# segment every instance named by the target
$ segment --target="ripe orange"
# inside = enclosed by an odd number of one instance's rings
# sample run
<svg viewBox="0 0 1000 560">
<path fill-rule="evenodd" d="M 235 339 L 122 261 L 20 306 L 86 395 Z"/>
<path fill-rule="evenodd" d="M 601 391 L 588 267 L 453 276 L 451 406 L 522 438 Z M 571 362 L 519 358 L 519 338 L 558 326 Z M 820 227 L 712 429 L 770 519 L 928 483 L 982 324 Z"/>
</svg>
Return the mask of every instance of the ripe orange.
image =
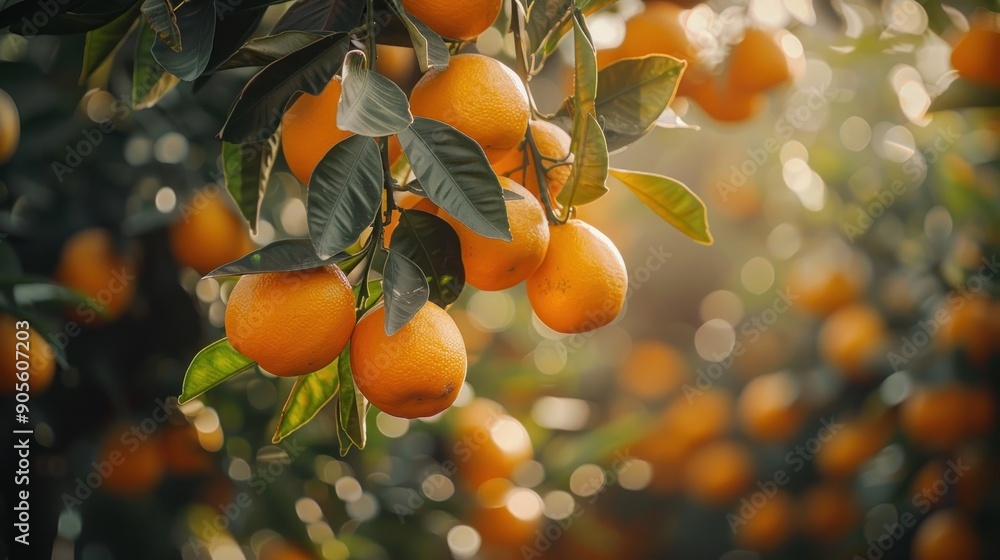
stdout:
<svg viewBox="0 0 1000 560">
<path fill-rule="evenodd" d="M 470 524 L 480 534 L 485 548 L 491 553 L 483 557 L 501 560 L 512 560 L 523 557 L 520 553 L 520 548 L 529 544 L 536 535 L 536 531 L 541 527 L 542 520 L 540 515 L 524 516 L 528 519 L 523 519 L 515 515 L 511 509 L 505 505 L 497 507 L 478 507 L 472 516 Z"/>
<path fill-rule="evenodd" d="M 317 556 L 295 545 L 280 539 L 273 539 L 266 542 L 261 548 L 259 552 L 259 560 L 317 560 Z"/>
<path fill-rule="evenodd" d="M 544 324 L 557 332 L 568 333 L 588 332 L 612 322 L 624 306 L 628 283 L 627 273 L 623 259 L 614 244 L 601 232 L 581 220 L 572 219 L 560 226 L 550 226 L 550 238 L 548 251 L 541 265 L 527 280 L 527 292 L 533 311 Z"/>
<path fill-rule="evenodd" d="M 530 153 L 528 159 L 529 163 L 526 168 L 524 164 L 526 151 L 530 151 L 525 145 L 522 150 L 514 149 L 492 166 L 497 175 L 507 175 L 521 184 L 541 202 L 540 189 L 536 171 L 536 163 Z M 571 138 L 563 129 L 547 121 L 539 120 L 532 120 L 529 125 L 535 144 L 542 156 L 559 160 L 569 157 Z M 571 175 L 571 167 L 567 165 L 552 167 L 556 162 L 542 162 L 543 168 L 553 167 L 546 172 L 546 184 L 552 205 L 556 206 L 556 198 Z"/>
<path fill-rule="evenodd" d="M 287 109 L 282 118 L 282 151 L 291 171 L 300 182 L 307 185 L 314 169 L 331 148 L 352 134 L 337 127 L 337 108 L 341 94 L 341 81 L 334 77 L 318 96 L 304 93 Z"/>
<path fill-rule="evenodd" d="M 647 340 L 634 343 L 631 352 L 618 370 L 617 381 L 626 392 L 641 398 L 655 400 L 671 394 L 690 378 L 691 371 L 684 356 L 677 349 L 656 340 Z"/>
<path fill-rule="evenodd" d="M 951 64 L 962 78 L 974 82 L 995 87 L 1000 87 L 1000 70 L 996 63 L 997 56 L 1000 55 L 1000 31 L 994 28 L 974 26 L 959 41 L 955 46 L 951 56 Z"/>
<path fill-rule="evenodd" d="M 341 353 L 349 341 L 356 321 L 354 293 L 343 272 L 334 265 L 304 271 L 255 274 L 241 277 L 230 294 L 225 317 L 225 327 L 229 341 L 236 350 L 255 361 L 267 372 L 280 376 L 296 376 L 314 372 L 333 362 Z"/>
<path fill-rule="evenodd" d="M 819 351 L 824 360 L 838 368 L 848 379 L 861 380 L 870 372 L 872 362 L 882 354 L 886 340 L 886 326 L 879 312 L 866 304 L 852 304 L 835 311 L 824 322 L 819 333 Z"/>
<path fill-rule="evenodd" d="M 753 458 L 745 445 L 731 441 L 719 441 L 707 445 L 695 451 L 687 461 L 684 470 L 684 487 L 688 493 L 701 502 L 711 505 L 722 505 L 737 499 L 751 482 L 753 475 Z"/>
<path fill-rule="evenodd" d="M 403 5 L 406 10 L 441 36 L 452 39 L 472 40 L 491 26 L 499 14 L 503 4 L 502 0 L 403 0 Z"/>
<path fill-rule="evenodd" d="M 957 348 L 965 352 L 973 363 L 981 366 L 995 352 L 1000 344 L 1000 307 L 986 295 L 952 292 L 945 300 L 937 314 L 944 313 L 946 318 L 942 323 L 935 339 L 938 344 L 945 348 Z"/>
<path fill-rule="evenodd" d="M 75 308 L 75 317 L 86 323 L 99 322 L 103 319 L 114 319 L 120 316 L 132 301 L 136 286 L 135 268 L 132 260 L 119 254 L 116 249 L 111 233 L 101 228 L 90 228 L 74 234 L 64 245 L 55 278 L 58 282 L 87 296 L 90 306 L 82 305 Z"/>
<path fill-rule="evenodd" d="M 774 34 L 760 29 L 749 28 L 745 31 L 743 39 L 731 49 L 729 64 L 728 86 L 731 91 L 746 93 L 760 93 L 778 86 L 790 80 L 791 75 L 787 58 Z"/>
<path fill-rule="evenodd" d="M 28 336 L 23 340 L 17 337 L 19 330 L 16 325 L 18 319 L 0 312 L 0 395 L 12 395 L 17 392 L 16 385 L 26 383 L 30 386 L 28 391 L 32 397 L 44 393 L 52 383 L 56 369 L 55 353 L 48 343 L 34 328 L 27 328 Z M 24 381 L 18 378 L 18 373 L 17 364 L 27 361 L 28 379 Z M 22 356 L 16 353 L 23 352 Z"/>
<path fill-rule="evenodd" d="M 683 20 L 683 8 L 671 2 L 661 1 L 646 2 L 644 11 L 629 19 L 626 23 L 625 39 L 621 45 L 617 48 L 598 51 L 598 67 L 602 68 L 620 59 L 640 57 L 652 54 L 665 54 L 688 62 L 690 70 L 699 67 L 698 53 L 699 49 L 697 45 L 688 39 Z"/>
<path fill-rule="evenodd" d="M 12 98 L 4 91 L 0 89 L 0 164 L 6 163 L 13 155 L 18 145 L 20 137 L 20 122 L 18 112 L 15 104 Z"/>
<path fill-rule="evenodd" d="M 243 221 L 223 198 L 224 194 L 207 192 L 195 194 L 190 204 L 183 206 L 179 220 L 170 227 L 170 241 L 172 252 L 179 263 L 192 268 L 201 274 L 206 274 L 219 267 L 243 256 L 253 250 L 253 245 Z"/>
<path fill-rule="evenodd" d="M 119 426 L 110 430 L 98 453 L 98 460 L 111 468 L 111 472 L 100 485 L 104 490 L 114 494 L 132 496 L 144 494 L 156 486 L 162 478 L 164 469 L 156 436 L 147 436 L 140 431 L 138 435 L 132 431 L 135 427 Z"/>
<path fill-rule="evenodd" d="M 800 525 L 804 533 L 811 538 L 823 542 L 838 542 L 854 528 L 858 522 L 860 507 L 850 488 L 834 483 L 823 483 L 806 490 L 801 497 L 799 512 Z"/>
<path fill-rule="evenodd" d="M 735 539 L 740 546 L 763 552 L 775 550 L 784 543 L 791 535 L 795 512 L 792 500 L 784 491 L 778 491 L 775 495 L 771 496 L 761 507 L 757 508 L 754 514 L 746 518 L 740 518 L 744 523 L 736 523 L 735 532 Z"/>
<path fill-rule="evenodd" d="M 464 382 L 467 366 L 467 358 L 462 336 L 454 322 L 444 310 L 429 302 L 415 314 L 411 321 L 391 336 L 387 335 L 384 328 L 385 308 L 380 305 L 368 313 L 359 322 L 351 339 L 350 359 L 357 387 L 371 403 L 385 413 L 402 418 L 414 418 L 432 416 L 447 409 L 457 397 Z"/>
<path fill-rule="evenodd" d="M 977 560 L 982 558 L 980 537 L 972 524 L 961 514 L 953 510 L 942 510 L 929 515 L 917 529 L 913 541 L 913 560 Z"/>
<path fill-rule="evenodd" d="M 494 479 L 509 479 L 520 464 L 533 458 L 533 451 L 530 439 L 522 424 L 508 414 L 500 404 L 487 399 L 478 398 L 456 411 L 453 439 L 450 450 L 452 458 L 457 467 L 457 474 L 470 490 L 475 490 L 488 481 Z"/>
<path fill-rule="evenodd" d="M 851 477 L 863 463 L 879 452 L 886 443 L 893 430 L 893 424 L 884 417 L 868 418 L 843 423 L 843 427 L 822 444 L 815 457 L 816 465 L 820 473 L 832 478 L 842 479 Z"/>
<path fill-rule="evenodd" d="M 508 67 L 493 58 L 477 54 L 460 54 L 452 57 L 446 70 L 429 70 L 413 88 L 410 100 L 412 114 L 440 121 L 450 125 L 472 138 L 483 148 L 491 162 L 499 161 L 524 138 L 530 114 L 527 94 L 518 76 Z M 449 12 L 453 11 L 449 2 Z"/>
<path fill-rule="evenodd" d="M 748 93 L 736 90 L 728 90 L 719 84 L 718 80 L 708 78 L 700 82 L 690 83 L 688 94 L 710 117 L 719 122 L 734 123 L 748 120 L 759 112 L 764 105 L 765 97 L 758 93 Z"/>
<path fill-rule="evenodd" d="M 799 401 L 800 391 L 797 383 L 788 372 L 777 372 L 756 377 L 745 386 L 738 400 L 738 413 L 745 431 L 752 437 L 763 441 L 774 442 L 782 441 L 795 434 L 802 424 L 804 413 Z"/>
<path fill-rule="evenodd" d="M 509 200 L 505 202 L 512 238 L 510 242 L 484 237 L 474 232 L 444 211 L 439 214 L 454 228 L 460 239 L 466 282 L 480 290 L 495 291 L 513 287 L 524 280 L 539 267 L 545 256 L 549 241 L 550 234 L 545 212 L 541 205 L 524 187 L 505 177 L 498 177 L 503 187 L 522 196 L 521 200 Z"/>
<path fill-rule="evenodd" d="M 377 71 L 388 78 L 401 88 L 407 88 L 413 84 L 414 74 L 418 68 L 416 54 L 413 48 L 379 44 L 377 48 Z"/>
<path fill-rule="evenodd" d="M 789 294 L 799 297 L 794 306 L 818 315 L 825 315 L 856 300 L 867 287 L 867 280 L 863 271 L 866 263 L 860 255 L 845 251 L 839 246 L 832 246 L 825 250 L 811 251 L 792 263 L 788 271 L 786 280 Z"/>
<path fill-rule="evenodd" d="M 936 450 L 951 449 L 961 443 L 971 430 L 970 405 L 971 400 L 968 389 L 958 384 L 950 384 L 936 387 L 922 386 L 915 388 L 911 395 L 900 406 L 900 426 L 910 439 L 922 447 Z"/>
</svg>

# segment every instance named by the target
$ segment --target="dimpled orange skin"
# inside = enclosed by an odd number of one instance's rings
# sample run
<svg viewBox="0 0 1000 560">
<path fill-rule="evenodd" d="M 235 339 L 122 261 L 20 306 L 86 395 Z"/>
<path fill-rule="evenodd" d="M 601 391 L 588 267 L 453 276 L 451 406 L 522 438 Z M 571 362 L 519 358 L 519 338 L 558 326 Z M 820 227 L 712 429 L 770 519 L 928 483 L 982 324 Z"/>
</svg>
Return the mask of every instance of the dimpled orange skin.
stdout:
<svg viewBox="0 0 1000 560">
<path fill-rule="evenodd" d="M 212 195 L 195 196 L 190 205 L 170 228 L 170 239 L 171 249 L 178 262 L 194 269 L 200 274 L 206 274 L 223 265 L 238 259 L 253 250 L 253 244 L 242 221 L 221 197 L 226 195 L 216 193 Z"/>
<path fill-rule="evenodd" d="M 628 282 L 625 264 L 616 247 L 603 233 L 581 220 L 571 219 L 566 224 L 550 227 L 549 248 L 542 263 L 526 282 L 529 300 L 535 313 L 544 324 L 555 331 L 569 334 L 586 332 L 608 324 L 616 318 L 624 305 Z"/>
<path fill-rule="evenodd" d="M 460 54 L 452 57 L 446 70 L 429 70 L 413 88 L 410 100 L 412 115 L 440 121 L 450 125 L 473 139 L 483 148 L 491 162 L 501 159 L 522 140 L 528 125 L 530 112 L 526 92 L 517 75 L 509 68 L 495 59 L 477 54 Z"/>
<path fill-rule="evenodd" d="M 563 129 L 547 121 L 533 120 L 529 126 L 540 155 L 558 160 L 566 159 L 570 152 L 571 138 Z M 529 158 L 530 164 L 525 168 L 525 150 L 514 149 L 492 166 L 497 175 L 506 175 L 520 183 L 541 202 L 541 198 L 534 157 Z M 550 201 L 555 208 L 557 196 L 571 175 L 571 166 L 566 165 L 550 168 L 545 174 Z M 544 162 L 542 167 L 555 165 L 553 162 Z"/>
<path fill-rule="evenodd" d="M 131 302 L 135 291 L 135 267 L 131 259 L 124 258 L 117 253 L 111 233 L 101 228 L 89 228 L 73 235 L 65 243 L 55 277 L 58 282 L 89 297 L 98 315 L 92 317 L 90 309 L 85 306 L 86 311 L 74 314 L 85 323 L 96 323 L 117 318 L 122 314 Z"/>
<path fill-rule="evenodd" d="M 34 328 L 28 327 L 26 336 L 17 337 L 19 332 L 24 330 L 17 327 L 19 320 L 6 314 L 0 313 L 0 395 L 14 395 L 16 384 L 25 383 L 18 378 L 17 362 L 26 360 L 24 355 L 18 355 L 17 351 L 27 355 L 30 395 L 36 396 L 46 391 L 51 384 L 56 370 L 55 355 L 50 345 Z M 17 344 L 22 341 L 26 344 Z"/>
<path fill-rule="evenodd" d="M 549 241 L 550 233 L 544 210 L 539 202 L 523 187 L 505 177 L 499 177 L 502 187 L 520 195 L 522 199 L 505 201 L 512 240 L 508 242 L 498 239 L 486 238 L 474 232 L 445 212 L 438 214 L 455 229 L 460 241 L 466 282 L 479 290 L 496 291 L 512 287 L 523 281 L 540 266 L 545 256 Z"/>
<path fill-rule="evenodd" d="M 351 339 L 350 359 L 355 382 L 359 390 L 375 406 L 387 414 L 402 418 L 416 418 L 432 416 L 445 410 L 455 401 L 464 383 L 467 366 L 467 357 L 464 342 L 457 325 L 445 311 L 429 301 L 406 325 L 389 337 L 385 331 L 385 308 L 379 305 L 360 320 Z"/>
<path fill-rule="evenodd" d="M 791 76 L 787 59 L 774 34 L 760 29 L 750 28 L 745 31 L 744 38 L 734 46 L 731 52 L 729 71 L 729 90 L 744 93 L 758 93 L 766 91 L 789 81 Z"/>
<path fill-rule="evenodd" d="M 438 34 L 451 39 L 472 40 L 491 26 L 498 16 L 503 4 L 502 0 L 403 0 L 402 3 L 406 11 L 414 16 Z"/>
<path fill-rule="evenodd" d="M 326 366 L 339 356 L 349 341 L 353 330 L 356 310 L 353 291 L 342 271 L 333 265 L 304 271 L 255 274 L 241 277 L 230 294 L 225 315 L 225 326 L 229 341 L 237 351 L 255 361 L 268 372 L 278 376 L 289 377 L 311 373 Z"/>
</svg>

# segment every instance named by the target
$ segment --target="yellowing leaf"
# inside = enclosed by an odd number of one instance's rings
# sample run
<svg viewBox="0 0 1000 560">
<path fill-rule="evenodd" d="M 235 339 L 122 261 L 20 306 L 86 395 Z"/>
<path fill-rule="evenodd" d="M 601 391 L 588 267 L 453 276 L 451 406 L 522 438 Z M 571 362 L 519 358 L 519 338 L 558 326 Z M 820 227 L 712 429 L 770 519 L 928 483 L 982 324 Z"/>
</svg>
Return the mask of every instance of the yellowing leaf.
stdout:
<svg viewBox="0 0 1000 560">
<path fill-rule="evenodd" d="M 706 208 L 702 200 L 685 185 L 673 179 L 655 174 L 615 169 L 611 169 L 609 173 L 628 187 L 643 202 L 667 222 L 695 241 L 709 246 L 714 240 L 709 230 Z"/>
<path fill-rule="evenodd" d="M 292 389 L 282 411 L 272 442 L 278 443 L 309 422 L 332 400 L 339 394 L 338 359 L 334 362 L 315 372 L 299 377 Z"/>
</svg>

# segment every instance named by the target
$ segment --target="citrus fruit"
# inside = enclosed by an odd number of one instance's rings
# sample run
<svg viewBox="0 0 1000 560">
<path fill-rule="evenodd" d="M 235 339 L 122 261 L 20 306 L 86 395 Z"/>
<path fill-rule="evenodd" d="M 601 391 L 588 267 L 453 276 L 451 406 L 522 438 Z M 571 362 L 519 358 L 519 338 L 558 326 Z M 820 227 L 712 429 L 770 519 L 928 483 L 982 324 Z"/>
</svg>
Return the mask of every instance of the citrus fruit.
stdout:
<svg viewBox="0 0 1000 560">
<path fill-rule="evenodd" d="M 725 504 L 738 498 L 751 482 L 753 475 L 753 458 L 745 445 L 730 441 L 720 441 L 708 444 L 696 450 L 689 458 L 684 468 L 684 487 L 689 494 L 699 501 L 711 505 Z"/>
<path fill-rule="evenodd" d="M 683 17 L 684 9 L 672 2 L 660 1 L 646 2 L 645 10 L 629 19 L 626 23 L 624 42 L 617 48 L 597 51 L 599 69 L 624 58 L 634 58 L 654 54 L 665 54 L 688 62 L 690 70 L 699 67 L 698 55 L 699 49 L 688 37 L 684 26 Z"/>
<path fill-rule="evenodd" d="M 756 93 L 750 93 L 734 90 L 727 90 L 714 79 L 706 79 L 697 83 L 691 83 L 688 94 L 711 118 L 719 122 L 735 123 L 747 120 L 757 114 L 763 106 L 765 99 L 763 95 Z"/>
<path fill-rule="evenodd" d="M 884 417 L 878 418 L 865 418 L 843 423 L 837 432 L 825 440 L 815 456 L 816 465 L 819 472 L 831 478 L 842 479 L 852 476 L 862 464 L 881 450 L 894 430 L 892 424 Z"/>
<path fill-rule="evenodd" d="M 864 378 L 871 369 L 871 363 L 881 355 L 886 341 L 886 326 L 879 312 L 866 304 L 851 304 L 832 313 L 824 322 L 819 333 L 819 351 L 824 360 L 837 368 L 850 379 L 859 380 Z"/>
<path fill-rule="evenodd" d="M 970 400 L 968 390 L 957 383 L 938 386 L 918 386 L 900 406 L 900 425 L 904 433 L 915 443 L 922 447 L 936 450 L 950 449 L 958 445 L 970 431 Z"/>
<path fill-rule="evenodd" d="M 407 88 L 413 84 L 414 75 L 417 69 L 417 57 L 413 48 L 379 44 L 377 48 L 377 71 L 388 78 L 401 88 Z"/>
<path fill-rule="evenodd" d="M 729 90 L 744 93 L 760 93 L 778 86 L 790 80 L 791 76 L 787 59 L 775 35 L 762 29 L 748 28 L 745 32 L 742 40 L 733 47 L 730 54 L 728 78 Z"/>
<path fill-rule="evenodd" d="M 9 315 L 0 313 L 0 395 L 11 395 L 17 392 L 26 392 L 33 396 L 37 396 L 47 390 L 53 380 L 56 369 L 55 353 L 48 343 L 34 328 L 20 329 L 16 326 L 19 320 Z M 29 386 L 29 391 L 18 391 L 16 385 L 25 383 Z M 27 371 L 28 375 L 27 379 L 19 379 L 18 372 Z M 19 338 L 18 333 L 22 331 L 28 335 L 22 334 Z M 27 365 L 26 370 L 17 367 Z"/>
<path fill-rule="evenodd" d="M 359 322 L 351 339 L 350 357 L 355 381 L 359 390 L 375 406 L 385 413 L 402 418 L 414 418 L 432 416 L 448 408 L 458 396 L 466 375 L 467 357 L 462 336 L 454 322 L 444 310 L 428 301 L 408 323 L 391 336 L 385 333 L 385 307 L 378 306 L 364 316 Z"/>
<path fill-rule="evenodd" d="M 839 245 L 831 244 L 827 247 L 811 250 L 792 263 L 787 274 L 786 282 L 789 294 L 798 298 L 795 302 L 795 307 L 819 315 L 825 315 L 856 300 L 867 287 L 867 279 L 864 271 L 866 263 L 862 257 Z"/>
<path fill-rule="evenodd" d="M 624 306 L 628 280 L 624 262 L 616 247 L 604 234 L 581 220 L 571 219 L 561 226 L 550 226 L 549 248 L 541 265 L 527 280 L 527 292 L 533 311 L 546 326 L 560 333 L 580 333 L 590 331 L 612 322 Z"/>
<path fill-rule="evenodd" d="M 937 344 L 948 349 L 961 349 L 973 363 L 982 365 L 995 352 L 1000 344 L 1000 307 L 987 296 L 980 294 L 972 294 L 961 292 L 953 292 L 945 298 L 934 317 L 941 316 L 945 318 L 941 323 L 941 327 L 935 338 Z"/>
<path fill-rule="evenodd" d="M 102 466 L 110 471 L 102 483 L 101 488 L 108 492 L 119 495 L 132 496 L 144 494 L 156 486 L 162 478 L 164 469 L 157 437 L 134 432 L 135 427 L 119 426 L 110 431 L 99 448 L 98 459 Z"/>
<path fill-rule="evenodd" d="M 617 377 L 618 383 L 626 392 L 641 398 L 653 400 L 667 396 L 679 388 L 690 376 L 690 368 L 684 357 L 677 349 L 656 340 L 647 340 L 634 343 L 631 352 L 619 369 Z"/>
<path fill-rule="evenodd" d="M 779 491 L 772 496 L 750 516 L 745 518 L 740 518 L 741 522 L 734 522 L 735 539 L 740 546 L 763 552 L 775 550 L 784 543 L 790 537 L 794 523 L 795 510 L 791 498 L 783 491 Z"/>
<path fill-rule="evenodd" d="M 338 105 L 341 94 L 341 81 L 334 77 L 318 95 L 303 93 L 295 100 L 282 117 L 282 151 L 290 169 L 297 179 L 307 185 L 314 169 L 331 148 L 352 134 L 336 127 Z"/>
<path fill-rule="evenodd" d="M 206 274 L 219 267 L 243 256 L 254 249 L 243 221 L 225 201 L 220 193 L 199 193 L 192 198 L 192 202 L 183 206 L 179 219 L 170 228 L 170 241 L 172 252 L 179 263 L 194 269 L 200 274 Z"/>
<path fill-rule="evenodd" d="M 913 541 L 913 560 L 976 560 L 982 558 L 980 538 L 972 524 L 961 514 L 953 510 L 942 510 L 929 515 L 917 529 Z"/>
<path fill-rule="evenodd" d="M 502 63 L 490 57 L 477 54 L 461 54 L 451 57 L 449 66 L 444 70 L 429 69 L 414 87 L 410 99 L 412 115 L 438 120 L 450 125 L 476 141 L 485 151 L 491 162 L 497 161 L 518 145 L 525 135 L 530 113 L 527 95 L 523 85 L 515 73 Z"/>
<path fill-rule="evenodd" d="M 533 455 L 532 445 L 526 430 L 520 422 L 509 415 L 499 403 L 483 398 L 476 398 L 467 405 L 457 409 L 452 437 L 451 453 L 460 479 L 471 490 L 475 490 L 488 481 L 495 479 L 509 479 L 520 464 L 531 459 Z"/>
<path fill-rule="evenodd" d="M 470 523 L 481 536 L 484 546 L 497 556 L 485 556 L 503 560 L 521 558 L 520 548 L 530 543 L 535 536 L 535 532 L 542 526 L 540 502 L 537 511 L 524 512 L 518 509 L 514 512 L 508 504 L 496 507 L 478 507 L 472 516 Z M 519 492 L 532 492 L 529 490 L 522 490 Z"/>
<path fill-rule="evenodd" d="M 859 518 L 860 507 L 850 488 L 834 483 L 823 483 L 806 490 L 801 497 L 799 507 L 799 518 L 802 531 L 811 538 L 824 542 L 838 542 L 854 528 Z"/>
<path fill-rule="evenodd" d="M 225 328 L 229 341 L 236 350 L 256 362 L 267 372 L 280 376 L 296 376 L 314 372 L 333 362 L 341 353 L 349 342 L 355 321 L 355 306 L 354 293 L 343 272 L 334 265 L 302 271 L 254 274 L 241 277 L 229 296 L 225 317 Z"/>
<path fill-rule="evenodd" d="M 497 175 L 507 175 L 521 184 L 541 202 L 540 191 L 534 158 L 528 153 L 529 164 L 525 166 L 526 151 L 530 151 L 526 145 L 521 149 L 514 149 L 492 166 Z M 552 123 L 541 120 L 532 120 L 529 125 L 534 142 L 542 156 L 556 160 L 563 160 L 569 156 L 571 138 L 563 129 Z M 555 199 L 571 175 L 571 167 L 567 165 L 553 166 L 555 162 L 542 162 L 543 167 L 551 167 L 545 174 L 547 187 L 551 203 L 555 207 Z"/>
<path fill-rule="evenodd" d="M 136 286 L 135 268 L 132 260 L 119 254 L 109 231 L 101 228 L 90 228 L 76 233 L 65 242 L 54 279 L 62 284 L 87 296 L 87 303 L 78 305 L 74 311 L 75 318 L 87 323 L 100 322 L 104 319 L 114 319 L 120 316 L 132 301 Z"/>
<path fill-rule="evenodd" d="M 951 54 L 951 64 L 961 77 L 969 81 L 1000 88 L 1000 68 L 996 65 L 997 56 L 1000 56 L 1000 33 L 997 29 L 978 26 L 974 25 L 956 44 Z"/>
<path fill-rule="evenodd" d="M 12 98 L 4 91 L 0 89 L 0 164 L 6 163 L 12 156 L 16 150 L 20 139 L 20 122 L 18 112 L 15 104 Z"/>
<path fill-rule="evenodd" d="M 505 177 L 499 177 L 502 187 L 522 196 L 520 200 L 506 200 L 505 204 L 512 238 L 510 242 L 481 236 L 445 212 L 439 213 L 455 230 L 460 240 L 466 282 L 480 290 L 493 291 L 507 289 L 520 283 L 539 267 L 545 256 L 549 241 L 550 233 L 544 210 L 539 202 L 523 187 Z"/>
<path fill-rule="evenodd" d="M 800 389 L 795 379 L 788 372 L 777 372 L 758 376 L 746 384 L 738 399 L 738 414 L 745 432 L 755 439 L 771 442 L 783 441 L 797 432 L 803 422 L 804 412 L 799 402 Z"/>
<path fill-rule="evenodd" d="M 432 30 L 446 38 L 465 40 L 472 40 L 491 26 L 499 14 L 503 4 L 503 0 L 402 0 L 403 5 L 407 12 L 413 15 Z"/>
</svg>

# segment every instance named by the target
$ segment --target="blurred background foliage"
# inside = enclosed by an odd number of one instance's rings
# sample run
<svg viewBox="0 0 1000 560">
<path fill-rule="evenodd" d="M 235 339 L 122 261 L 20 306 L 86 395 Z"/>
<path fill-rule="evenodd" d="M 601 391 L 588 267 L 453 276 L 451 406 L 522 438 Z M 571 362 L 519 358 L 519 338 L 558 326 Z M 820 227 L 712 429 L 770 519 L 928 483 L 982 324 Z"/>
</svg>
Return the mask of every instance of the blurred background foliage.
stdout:
<svg viewBox="0 0 1000 560">
<path fill-rule="evenodd" d="M 691 127 L 656 130 L 611 162 L 678 177 L 706 201 L 716 243 L 709 248 L 690 243 L 615 183 L 605 198 L 577 212 L 613 239 L 625 257 L 632 286 L 623 319 L 590 335 L 558 336 L 533 318 L 522 290 L 493 293 L 468 289 L 451 310 L 470 351 L 469 381 L 454 408 L 431 420 L 407 421 L 370 411 L 368 447 L 340 458 L 334 421 L 325 413 L 279 446 L 270 445 L 277 410 L 293 383 L 252 370 L 181 409 L 172 400 L 194 351 L 220 337 L 231 280 L 199 279 L 207 271 L 273 239 L 306 236 L 304 189 L 281 162 L 270 181 L 258 232 L 250 239 L 220 183 L 218 131 L 235 96 L 252 73 L 238 68 L 175 87 L 149 109 L 131 108 L 133 41 L 79 85 L 84 36 L 0 36 L 0 85 L 16 106 L 21 142 L 0 171 L 0 281 L 5 312 L 30 319 L 59 355 L 50 387 L 31 398 L 36 442 L 32 475 L 32 556 L 57 560 L 165 559 L 712 558 L 994 558 L 999 548 L 996 396 L 1000 358 L 1000 308 L 996 302 L 1000 213 L 997 90 L 956 78 L 950 55 L 971 21 L 996 26 L 995 17 L 973 3 L 762 0 L 673 6 L 691 49 L 680 53 L 638 1 L 624 0 L 589 17 L 600 60 L 662 51 L 692 60 L 672 116 Z M 733 52 L 748 26 L 775 30 L 790 77 L 766 92 L 723 91 L 718 84 L 769 73 L 769 66 L 732 63 Z M 567 47 L 531 84 L 541 109 L 555 110 L 569 89 Z M 420 77 L 412 49 L 380 47 L 379 68 L 406 90 Z M 465 48 L 510 61 L 513 43 L 494 28 Z M 259 32 L 270 29 L 287 4 L 266 11 Z M 983 50 L 980 62 L 996 66 L 1000 51 Z M 102 294 L 118 272 L 123 289 Z M 111 465 L 115 449 L 127 459 Z"/>
</svg>

